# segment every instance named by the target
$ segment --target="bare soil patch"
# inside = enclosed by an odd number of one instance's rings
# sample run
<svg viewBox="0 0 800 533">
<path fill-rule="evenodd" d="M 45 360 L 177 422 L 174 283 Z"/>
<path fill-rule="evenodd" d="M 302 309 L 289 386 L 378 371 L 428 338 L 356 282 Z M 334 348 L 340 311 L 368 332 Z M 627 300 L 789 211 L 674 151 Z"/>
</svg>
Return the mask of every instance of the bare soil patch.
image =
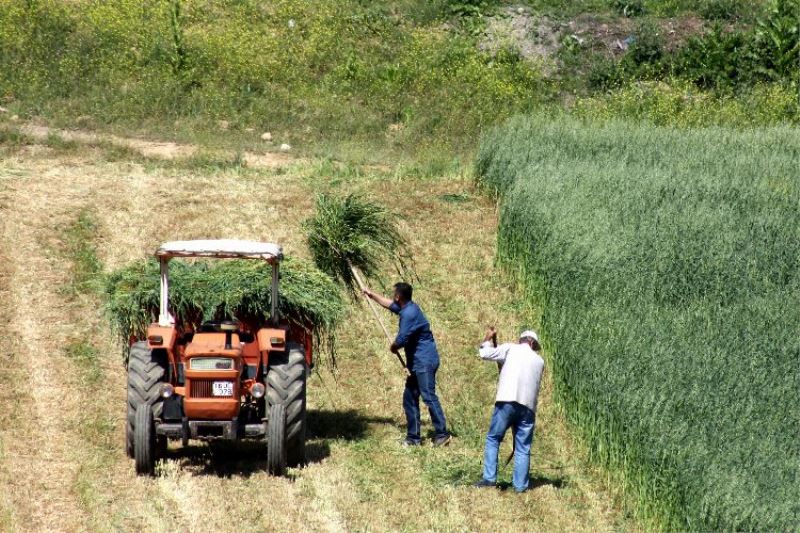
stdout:
<svg viewBox="0 0 800 533">
<path fill-rule="evenodd" d="M 617 58 L 626 51 L 631 41 L 637 37 L 641 22 L 637 19 L 618 16 L 603 16 L 584 14 L 568 21 L 561 21 L 535 13 L 524 7 L 510 6 L 502 9 L 496 14 L 488 18 L 485 33 L 479 45 L 482 50 L 494 55 L 504 48 L 516 50 L 522 57 L 542 64 L 548 74 L 553 72 L 558 54 L 565 41 L 571 41 L 594 52 Z M 705 20 L 695 16 L 660 19 L 655 26 L 664 39 L 666 51 L 672 51 L 680 47 L 692 36 L 703 34 L 706 28 Z"/>
<path fill-rule="evenodd" d="M 158 141 L 104 134 L 81 130 L 72 130 L 51 128 L 46 126 L 28 124 L 20 127 L 19 131 L 28 136 L 42 141 L 46 140 L 51 136 L 56 136 L 66 141 L 72 141 L 90 145 L 105 143 L 135 151 L 147 158 L 163 159 L 167 160 L 182 159 L 197 155 L 201 151 L 197 145 Z M 247 166 L 254 168 L 276 168 L 286 165 L 291 160 L 287 153 L 271 152 L 245 152 L 239 155 Z M 220 155 L 232 155 L 221 152 Z"/>
</svg>

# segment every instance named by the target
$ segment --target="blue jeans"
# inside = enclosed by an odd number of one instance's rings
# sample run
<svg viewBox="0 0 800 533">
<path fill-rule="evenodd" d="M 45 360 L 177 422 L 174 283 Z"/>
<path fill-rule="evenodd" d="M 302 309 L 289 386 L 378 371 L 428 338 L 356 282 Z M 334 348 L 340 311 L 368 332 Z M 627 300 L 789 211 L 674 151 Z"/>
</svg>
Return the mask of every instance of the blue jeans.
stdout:
<svg viewBox="0 0 800 533">
<path fill-rule="evenodd" d="M 519 492 L 525 491 L 529 485 L 530 452 L 535 424 L 535 414 L 530 408 L 515 402 L 496 402 L 486 439 L 484 459 L 483 479 L 493 483 L 497 481 L 498 459 L 499 447 L 509 427 L 511 427 L 515 445 L 514 452 L 514 467 L 512 481 L 514 489 Z"/>
<path fill-rule="evenodd" d="M 403 407 L 405 411 L 407 422 L 407 439 L 416 442 L 421 442 L 421 425 L 419 400 L 421 396 L 429 411 L 434 428 L 436 437 L 447 436 L 445 417 L 435 390 L 437 366 L 413 370 L 406 381 L 403 397 Z"/>
</svg>

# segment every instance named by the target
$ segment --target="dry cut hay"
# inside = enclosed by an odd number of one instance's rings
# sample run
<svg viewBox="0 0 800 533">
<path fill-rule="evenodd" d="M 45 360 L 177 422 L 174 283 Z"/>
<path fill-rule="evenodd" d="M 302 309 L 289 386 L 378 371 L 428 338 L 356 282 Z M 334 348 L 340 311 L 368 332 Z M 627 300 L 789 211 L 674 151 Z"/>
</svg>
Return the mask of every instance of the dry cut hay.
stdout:
<svg viewBox="0 0 800 533">
<path fill-rule="evenodd" d="M 201 261 L 191 262 L 176 260 L 170 263 L 170 311 L 178 320 L 188 322 L 196 327 L 203 321 L 230 318 L 260 321 L 269 318 L 271 306 L 271 268 L 263 262 L 240 260 L 229 260 L 213 262 Z M 334 349 L 335 331 L 345 309 L 341 291 L 331 279 L 308 262 L 287 257 L 281 264 L 279 311 L 282 318 L 313 333 L 315 347 L 325 354 L 331 363 L 335 364 Z M 157 319 L 159 308 L 159 266 L 156 260 L 150 259 L 126 266 L 107 275 L 104 286 L 107 313 L 114 330 L 124 346 L 132 335 L 142 338 L 148 325 Z"/>
</svg>

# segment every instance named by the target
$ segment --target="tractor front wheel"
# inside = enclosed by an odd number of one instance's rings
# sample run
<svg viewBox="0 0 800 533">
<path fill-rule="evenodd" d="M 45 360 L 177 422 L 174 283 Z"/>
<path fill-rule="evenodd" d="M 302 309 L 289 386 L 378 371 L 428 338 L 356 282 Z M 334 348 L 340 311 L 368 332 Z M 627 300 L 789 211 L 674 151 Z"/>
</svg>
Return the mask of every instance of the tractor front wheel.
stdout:
<svg viewBox="0 0 800 533">
<path fill-rule="evenodd" d="M 140 475 L 153 475 L 155 471 L 156 453 L 156 440 L 154 420 L 151 405 L 143 404 L 138 406 L 135 412 L 134 441 L 134 455 L 136 472 Z"/>
<path fill-rule="evenodd" d="M 277 476 L 282 476 L 286 473 L 287 463 L 286 432 L 286 410 L 284 405 L 280 404 L 275 404 L 270 406 L 268 415 L 267 442 L 267 467 L 270 474 Z"/>
<path fill-rule="evenodd" d="M 288 464 L 293 467 L 305 464 L 306 418 L 306 384 L 308 372 L 308 368 L 303 347 L 296 343 L 288 343 L 286 351 L 282 353 L 271 353 L 266 377 L 267 395 L 267 402 L 269 408 L 275 405 L 284 405 L 286 413 L 286 435 Z"/>
</svg>

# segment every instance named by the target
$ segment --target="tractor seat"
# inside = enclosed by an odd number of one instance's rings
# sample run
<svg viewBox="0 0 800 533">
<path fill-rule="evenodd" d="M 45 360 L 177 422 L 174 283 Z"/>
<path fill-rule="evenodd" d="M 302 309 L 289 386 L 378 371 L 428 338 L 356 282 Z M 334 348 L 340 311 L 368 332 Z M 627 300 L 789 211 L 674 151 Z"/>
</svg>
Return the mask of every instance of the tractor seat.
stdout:
<svg viewBox="0 0 800 533">
<path fill-rule="evenodd" d="M 200 327 L 200 332 L 237 332 L 239 328 L 239 322 L 232 320 L 223 320 L 219 321 L 205 321 Z"/>
</svg>

